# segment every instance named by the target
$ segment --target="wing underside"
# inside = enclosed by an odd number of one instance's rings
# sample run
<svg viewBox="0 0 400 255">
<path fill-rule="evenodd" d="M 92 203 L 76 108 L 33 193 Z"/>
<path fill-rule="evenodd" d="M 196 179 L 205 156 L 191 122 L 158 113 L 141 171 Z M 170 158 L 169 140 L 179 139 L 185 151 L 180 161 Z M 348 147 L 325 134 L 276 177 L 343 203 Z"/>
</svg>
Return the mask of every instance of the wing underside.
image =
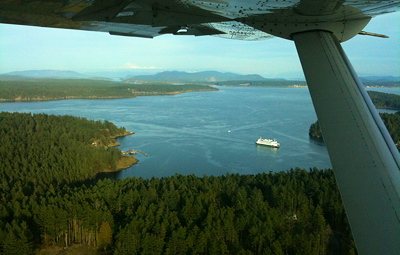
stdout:
<svg viewBox="0 0 400 255">
<path fill-rule="evenodd" d="M 212 0 L 204 1 L 172 0 L 157 1 L 151 0 L 73 0 L 59 0 L 41 1 L 33 0 L 17 1 L 9 0 L 0 2 L 0 23 L 16 24 L 107 32 L 113 35 L 132 36 L 151 38 L 165 34 L 202 36 L 203 35 L 214 35 L 225 38 L 244 40 L 263 40 L 276 36 L 291 39 L 290 34 L 309 26 L 316 26 L 331 30 L 332 28 L 323 24 L 335 22 L 344 24 L 337 33 L 341 33 L 345 28 L 347 22 L 363 19 L 368 20 L 372 16 L 395 11 L 399 8 L 399 1 L 347 1 L 329 0 L 321 1 L 318 6 L 315 1 L 310 0 L 242 1 L 234 0 L 230 1 Z M 337 37 L 342 41 L 349 39 L 359 32 Z"/>
</svg>

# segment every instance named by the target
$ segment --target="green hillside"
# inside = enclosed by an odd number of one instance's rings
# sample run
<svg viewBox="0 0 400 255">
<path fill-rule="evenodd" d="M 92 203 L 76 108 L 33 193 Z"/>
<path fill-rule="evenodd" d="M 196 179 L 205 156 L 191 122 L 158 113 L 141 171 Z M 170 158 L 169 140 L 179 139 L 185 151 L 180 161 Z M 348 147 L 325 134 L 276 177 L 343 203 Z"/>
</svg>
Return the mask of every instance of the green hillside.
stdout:
<svg viewBox="0 0 400 255">
<path fill-rule="evenodd" d="M 108 179 L 98 180 L 92 178 L 94 173 L 108 167 L 115 167 L 115 158 L 121 157 L 117 149 L 91 146 L 91 139 L 107 139 L 112 134 L 118 134 L 125 130 L 107 122 L 91 121 L 70 116 L 57 116 L 42 114 L 0 113 L 0 120 L 0 224 L 0 254 L 67 254 L 71 251 L 81 252 L 76 254 L 189 254 L 355 254 L 355 248 L 332 170 L 307 170 L 297 169 L 276 173 L 262 173 L 255 175 L 243 175 L 205 176 L 201 177 L 176 175 L 159 179 L 128 178 L 116 181 Z"/>
<path fill-rule="evenodd" d="M 175 94 L 179 93 L 197 91 L 210 91 L 218 89 L 201 85 L 175 85 L 159 83 L 139 84 L 132 84 L 108 81 L 101 80 L 79 79 L 29 79 L 11 80 L 7 79 L 5 80 L 0 80 L 0 101 L 31 101 L 54 100 L 84 98 L 90 99 L 109 98 L 130 98 L 143 95 L 152 95 L 156 94 L 161 95 Z"/>
</svg>

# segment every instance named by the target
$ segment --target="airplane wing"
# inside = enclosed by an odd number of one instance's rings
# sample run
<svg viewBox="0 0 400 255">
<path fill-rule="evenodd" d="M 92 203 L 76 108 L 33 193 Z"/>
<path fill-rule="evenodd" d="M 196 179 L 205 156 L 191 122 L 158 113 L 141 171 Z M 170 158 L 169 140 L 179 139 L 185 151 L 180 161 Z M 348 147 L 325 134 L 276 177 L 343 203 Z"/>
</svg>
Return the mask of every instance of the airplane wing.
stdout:
<svg viewBox="0 0 400 255">
<path fill-rule="evenodd" d="M 359 34 L 381 35 L 361 31 L 374 16 L 400 10 L 400 0 L 264 0 L 228 0 L 96 0 L 1 0 L 0 5 L 0 23 L 27 25 L 107 32 L 113 35 L 151 38 L 165 34 L 202 36 L 209 35 L 242 40 L 261 40 L 273 37 L 280 37 L 294 41 L 299 55 L 323 133 L 359 254 L 400 254 L 400 156 L 342 48 L 339 44 Z"/>
<path fill-rule="evenodd" d="M 85 30 L 107 32 L 113 35 L 142 37 L 151 38 L 165 34 L 188 35 L 200 36 L 205 35 L 214 35 L 225 38 L 244 40 L 263 40 L 275 36 L 287 38 L 296 31 L 300 31 L 306 26 L 318 26 L 323 29 L 332 29 L 332 23 L 343 23 L 336 34 L 346 32 L 338 38 L 342 41 L 346 40 L 357 34 L 344 29 L 349 22 L 364 20 L 360 25 L 365 26 L 370 17 L 398 10 L 399 6 L 399 1 L 339 1 L 335 0 L 313 1 L 288 0 L 264 1 L 232 1 L 210 0 L 206 1 L 172 0 L 157 1 L 153 0 L 33 0 L 16 1 L 11 0 L 0 1 L 0 23 Z"/>
<path fill-rule="evenodd" d="M 140 0 L 136 1 L 126 0 L 93 0 L 63 1 L 59 0 L 49 1 L 39 1 L 29 0 L 22 3 L 18 1 L 0 1 L 0 23 L 27 25 L 106 32 L 112 35 L 152 38 L 164 34 L 187 35 L 201 36 L 208 35 L 219 35 L 226 38 L 246 40 L 258 40 L 272 37 L 266 33 L 245 24 L 237 22 L 230 18 L 204 8 L 204 3 L 199 6 L 190 2 L 170 0 L 162 1 L 152 1 Z"/>
</svg>

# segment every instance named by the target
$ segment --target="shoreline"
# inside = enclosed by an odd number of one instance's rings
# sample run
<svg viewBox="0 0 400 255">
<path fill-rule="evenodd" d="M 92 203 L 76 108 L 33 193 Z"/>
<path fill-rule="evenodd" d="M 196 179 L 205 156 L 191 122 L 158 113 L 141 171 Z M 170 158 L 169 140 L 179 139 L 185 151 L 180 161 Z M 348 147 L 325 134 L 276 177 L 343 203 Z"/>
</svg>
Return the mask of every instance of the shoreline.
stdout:
<svg viewBox="0 0 400 255">
<path fill-rule="evenodd" d="M 126 136 L 136 134 L 134 132 L 130 131 L 126 131 L 122 134 L 113 136 L 110 138 L 117 139 L 115 138 L 125 137 Z"/>
<path fill-rule="evenodd" d="M 116 170 L 106 169 L 104 171 L 98 172 L 101 173 L 109 173 L 121 171 L 129 168 L 134 165 L 138 163 L 139 161 L 136 157 L 132 156 L 130 156 L 122 155 L 121 158 L 115 163 L 117 163 Z M 112 136 L 109 138 L 115 139 L 124 137 L 135 134 L 134 132 L 130 131 L 126 131 L 122 134 Z M 116 147 L 120 145 L 120 143 L 114 140 L 115 141 L 107 145 L 107 147 Z M 122 150 L 121 153 L 122 154 Z"/>
<path fill-rule="evenodd" d="M 113 136 L 110 136 L 110 138 L 114 139 L 114 141 L 106 145 L 106 147 L 116 147 L 120 145 L 120 143 L 115 140 L 115 139 L 128 136 L 128 135 L 132 135 L 136 133 L 130 131 L 126 131 L 122 134 L 117 135 Z"/>
<path fill-rule="evenodd" d="M 120 171 L 127 169 L 131 167 L 139 162 L 140 161 L 133 156 L 125 156 L 125 155 L 120 158 L 117 163 L 117 167 L 115 172 Z"/>
<path fill-rule="evenodd" d="M 117 165 L 115 170 L 111 170 L 110 168 L 105 169 L 95 174 L 96 175 L 100 173 L 114 173 L 127 169 L 136 164 L 140 161 L 133 156 L 127 156 L 123 155 L 116 163 L 117 163 Z"/>
<path fill-rule="evenodd" d="M 273 86 L 268 86 L 250 85 L 210 85 L 208 86 L 217 87 L 232 87 L 249 88 L 308 88 L 308 86 L 306 85 L 297 85 Z"/>
<path fill-rule="evenodd" d="M 72 96 L 65 96 L 67 97 L 53 98 L 45 98 L 47 97 L 39 98 L 20 98 L 8 99 L 0 98 L 0 102 L 6 103 L 9 102 L 32 102 L 51 101 L 65 100 L 84 99 L 94 99 L 92 100 L 101 99 L 118 99 L 135 98 L 135 96 L 128 97 L 108 96 L 103 97 L 93 96 L 88 97 Z"/>
<path fill-rule="evenodd" d="M 63 100 L 84 99 L 90 99 L 94 100 L 99 99 L 124 99 L 135 98 L 141 96 L 152 96 L 175 95 L 185 93 L 197 92 L 212 91 L 216 91 L 212 89 L 202 89 L 200 90 L 189 90 L 185 91 L 163 92 L 136 92 L 129 96 L 91 96 L 87 97 L 77 96 L 68 96 L 57 98 L 38 97 L 34 98 L 23 98 L 19 97 L 11 99 L 0 98 L 0 103 L 25 102 L 30 102 L 53 101 Z"/>
</svg>

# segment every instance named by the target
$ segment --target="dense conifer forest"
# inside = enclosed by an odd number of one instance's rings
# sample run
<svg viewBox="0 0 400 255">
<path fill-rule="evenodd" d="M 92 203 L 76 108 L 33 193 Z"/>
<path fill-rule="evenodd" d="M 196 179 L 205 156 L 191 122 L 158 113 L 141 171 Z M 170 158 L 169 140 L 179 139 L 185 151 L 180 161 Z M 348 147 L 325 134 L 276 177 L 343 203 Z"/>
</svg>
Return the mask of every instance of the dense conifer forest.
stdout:
<svg viewBox="0 0 400 255">
<path fill-rule="evenodd" d="M 124 83 L 100 80 L 82 79 L 36 79 L 4 80 L 0 80 L 0 101 L 31 101 L 54 100 L 66 99 L 87 98 L 91 99 L 104 98 L 130 98 L 143 95 L 152 95 L 173 94 L 196 91 L 209 91 L 218 89 L 207 86 L 190 84 L 184 85 L 175 85 L 159 83 L 133 84 Z"/>
<path fill-rule="evenodd" d="M 323 141 L 322 131 L 321 130 L 318 120 L 316 122 L 311 124 L 309 131 L 309 136 L 314 139 L 316 140 Z"/>
<path fill-rule="evenodd" d="M 116 181 L 93 178 L 94 174 L 106 168 L 115 168 L 115 160 L 122 155 L 118 149 L 90 145 L 94 141 L 109 142 L 110 137 L 126 131 L 107 121 L 95 121 L 69 116 L 57 116 L 42 114 L 12 113 L 2 112 L 0 118 L 0 254 L 34 254 L 48 247 L 63 249 L 79 244 L 105 254 L 355 254 L 355 249 L 332 170 L 312 170 L 293 169 L 286 172 L 245 175 L 205 176 L 201 177 L 177 175 L 159 179 L 128 178 Z"/>
<path fill-rule="evenodd" d="M 374 91 L 367 91 L 376 108 L 400 110 L 400 96 L 395 94 L 386 93 Z"/>
<path fill-rule="evenodd" d="M 400 150 L 400 112 L 396 112 L 395 114 L 384 113 L 380 113 L 380 115 L 393 140 L 399 150 Z"/>
<path fill-rule="evenodd" d="M 115 142 L 113 137 L 125 134 L 125 128 L 118 128 L 113 123 L 106 121 L 95 121 L 69 116 L 59 116 L 43 114 L 15 113 L 1 112 L 0 117 L 0 151 L 1 165 L 0 180 L 10 180 L 9 184 L 14 186 L 14 182 L 21 182 L 33 188 L 36 184 L 58 184 L 86 179 L 101 171 L 110 170 L 116 170 L 116 163 L 122 156 L 119 149 L 106 146 Z"/>
</svg>

